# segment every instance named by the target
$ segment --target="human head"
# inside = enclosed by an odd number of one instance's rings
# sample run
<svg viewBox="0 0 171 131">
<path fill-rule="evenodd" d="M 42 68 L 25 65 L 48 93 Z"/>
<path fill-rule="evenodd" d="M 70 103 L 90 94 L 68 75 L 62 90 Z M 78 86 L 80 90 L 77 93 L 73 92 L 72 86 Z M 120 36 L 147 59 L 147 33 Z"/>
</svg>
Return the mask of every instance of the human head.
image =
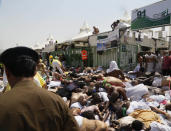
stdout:
<svg viewBox="0 0 171 131">
<path fill-rule="evenodd" d="M 133 121 L 131 126 L 133 130 L 137 131 L 141 131 L 142 130 L 144 125 L 141 121 L 137 120 L 135 120 Z"/>
<path fill-rule="evenodd" d="M 167 110 L 171 111 L 171 103 L 170 103 L 166 105 L 165 108 Z"/>
<path fill-rule="evenodd" d="M 53 56 L 51 55 L 50 54 L 49 59 L 53 59 Z"/>
<path fill-rule="evenodd" d="M 116 61 L 111 61 L 110 63 L 110 67 L 108 68 L 113 69 L 119 69 L 117 64 Z"/>
<path fill-rule="evenodd" d="M 18 80 L 24 77 L 26 78 L 33 77 L 35 77 L 34 76 L 36 72 L 36 67 L 39 61 L 39 57 L 37 53 L 33 50 L 29 48 L 25 47 L 13 47 L 15 48 L 10 48 L 3 52 L 0 57 L 0 62 L 1 62 L 5 65 L 5 69 L 8 81 L 12 88 L 17 81 L 15 80 Z"/>
<path fill-rule="evenodd" d="M 110 101 L 113 102 L 115 102 L 119 97 L 119 93 L 115 90 L 114 90 L 111 95 L 110 97 Z"/>
<path fill-rule="evenodd" d="M 169 52 L 167 51 L 169 50 L 165 50 L 163 53 L 163 56 L 167 56 Z"/>
<path fill-rule="evenodd" d="M 148 55 L 151 55 L 151 52 L 148 52 Z"/>
<path fill-rule="evenodd" d="M 93 88 L 88 88 L 86 93 L 89 97 L 90 96 L 93 94 L 94 90 Z"/>
<path fill-rule="evenodd" d="M 78 100 L 79 103 L 83 106 L 87 104 L 87 103 L 86 99 L 82 96 L 80 96 Z"/>
<path fill-rule="evenodd" d="M 94 82 L 90 82 L 90 86 L 92 89 L 95 85 L 95 83 Z"/>
<path fill-rule="evenodd" d="M 39 63 L 43 63 L 42 59 L 39 59 Z"/>
<path fill-rule="evenodd" d="M 133 86 L 138 85 L 138 81 L 137 80 L 133 80 L 131 83 Z"/>
<path fill-rule="evenodd" d="M 59 59 L 59 57 L 57 56 L 55 56 L 55 59 Z"/>
<path fill-rule="evenodd" d="M 81 112 L 81 116 L 91 120 L 95 120 L 94 112 L 92 111 L 86 111 L 82 113 Z"/>
<path fill-rule="evenodd" d="M 101 113 L 105 108 L 105 102 L 101 102 L 99 105 L 98 103 L 98 107 Z"/>
<path fill-rule="evenodd" d="M 98 104 L 98 103 L 102 102 L 102 100 L 99 94 L 97 93 L 95 93 L 92 95 L 93 101 L 94 104 Z"/>
</svg>

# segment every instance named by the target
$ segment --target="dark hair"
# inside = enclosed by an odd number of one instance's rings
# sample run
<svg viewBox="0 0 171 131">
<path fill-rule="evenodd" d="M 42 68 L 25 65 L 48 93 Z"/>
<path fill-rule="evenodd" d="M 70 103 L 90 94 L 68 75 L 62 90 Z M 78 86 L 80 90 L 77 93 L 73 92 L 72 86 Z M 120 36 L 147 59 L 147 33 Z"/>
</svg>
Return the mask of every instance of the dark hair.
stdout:
<svg viewBox="0 0 171 131">
<path fill-rule="evenodd" d="M 93 93 L 92 95 L 92 99 L 91 103 L 94 104 L 100 104 L 98 103 L 102 102 L 102 99 L 98 93 Z"/>
<path fill-rule="evenodd" d="M 100 103 L 98 106 L 101 113 L 104 109 L 105 107 L 105 104 L 104 103 Z"/>
<path fill-rule="evenodd" d="M 89 97 L 90 96 L 92 95 L 94 90 L 92 89 L 94 88 L 88 88 L 88 92 L 86 93 Z"/>
<path fill-rule="evenodd" d="M 109 99 L 111 102 L 115 102 L 119 97 L 119 93 L 117 91 L 113 91 L 109 98 Z"/>
<path fill-rule="evenodd" d="M 2 53 L 0 57 L 0 61 L 4 64 L 8 71 L 9 70 L 14 76 L 19 77 L 33 77 L 35 74 L 37 63 L 38 65 L 39 58 L 38 53 L 33 50 L 29 48 L 25 47 L 14 47 L 16 48 L 12 48 L 8 49 Z"/>
<path fill-rule="evenodd" d="M 141 121 L 137 120 L 134 120 L 132 123 L 131 127 L 133 127 L 131 128 L 135 130 L 138 131 L 142 130 L 144 125 Z"/>
<path fill-rule="evenodd" d="M 165 109 L 171 111 L 171 104 L 167 104 L 165 107 Z"/>
<path fill-rule="evenodd" d="M 88 119 L 95 120 L 94 112 L 90 111 L 86 111 L 82 113 L 81 112 L 81 116 L 87 118 Z"/>
</svg>

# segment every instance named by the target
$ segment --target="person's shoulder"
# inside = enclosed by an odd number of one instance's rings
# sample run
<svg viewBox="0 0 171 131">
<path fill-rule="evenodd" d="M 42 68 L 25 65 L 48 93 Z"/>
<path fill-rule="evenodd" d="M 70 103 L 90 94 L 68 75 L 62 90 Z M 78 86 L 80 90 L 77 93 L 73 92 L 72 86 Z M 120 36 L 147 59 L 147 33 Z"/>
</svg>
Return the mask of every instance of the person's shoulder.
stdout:
<svg viewBox="0 0 171 131">
<path fill-rule="evenodd" d="M 0 95 L 0 109 L 6 110 L 7 112 L 7 109 L 12 109 L 10 108 L 16 105 L 15 102 L 13 102 L 15 98 L 15 94 L 11 91 L 7 91 L 9 92 L 6 92 Z"/>
</svg>

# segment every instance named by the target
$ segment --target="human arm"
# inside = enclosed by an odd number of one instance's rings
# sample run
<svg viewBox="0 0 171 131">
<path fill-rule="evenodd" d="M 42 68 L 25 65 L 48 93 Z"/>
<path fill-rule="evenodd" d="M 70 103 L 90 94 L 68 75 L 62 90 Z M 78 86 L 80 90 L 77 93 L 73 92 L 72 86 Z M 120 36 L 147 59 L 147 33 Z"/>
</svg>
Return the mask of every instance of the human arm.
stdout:
<svg viewBox="0 0 171 131">
<path fill-rule="evenodd" d="M 122 96 L 124 100 L 128 100 L 128 98 L 127 98 L 125 89 L 120 87 L 121 88 L 117 88 L 117 90 Z"/>
<path fill-rule="evenodd" d="M 95 111 L 99 117 L 101 121 L 102 119 L 103 121 L 103 116 L 98 107 L 96 107 Z"/>
<path fill-rule="evenodd" d="M 157 113 L 162 114 L 168 119 L 171 119 L 171 116 L 166 112 L 159 109 L 155 107 L 151 107 L 150 105 L 151 110 Z"/>
</svg>

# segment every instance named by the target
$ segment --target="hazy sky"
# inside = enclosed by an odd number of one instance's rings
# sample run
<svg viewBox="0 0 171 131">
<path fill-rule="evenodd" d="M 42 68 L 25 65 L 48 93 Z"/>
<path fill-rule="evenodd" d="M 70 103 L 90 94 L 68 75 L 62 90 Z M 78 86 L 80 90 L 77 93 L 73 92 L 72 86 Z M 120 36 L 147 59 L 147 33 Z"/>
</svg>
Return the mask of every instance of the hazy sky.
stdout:
<svg viewBox="0 0 171 131">
<path fill-rule="evenodd" d="M 137 8 L 153 3 L 160 0 L 0 0 L 0 49 L 10 47 L 16 45 L 17 42 L 20 45 L 25 45 L 30 46 L 45 41 L 47 37 L 51 34 L 56 40 L 61 41 L 69 39 L 76 35 L 79 31 L 80 28 L 83 24 L 85 20 L 88 23 L 90 27 L 95 26 L 99 27 L 100 32 L 110 30 L 110 26 L 113 21 L 117 19 L 122 17 L 125 11 L 126 10 L 130 11 Z"/>
</svg>

